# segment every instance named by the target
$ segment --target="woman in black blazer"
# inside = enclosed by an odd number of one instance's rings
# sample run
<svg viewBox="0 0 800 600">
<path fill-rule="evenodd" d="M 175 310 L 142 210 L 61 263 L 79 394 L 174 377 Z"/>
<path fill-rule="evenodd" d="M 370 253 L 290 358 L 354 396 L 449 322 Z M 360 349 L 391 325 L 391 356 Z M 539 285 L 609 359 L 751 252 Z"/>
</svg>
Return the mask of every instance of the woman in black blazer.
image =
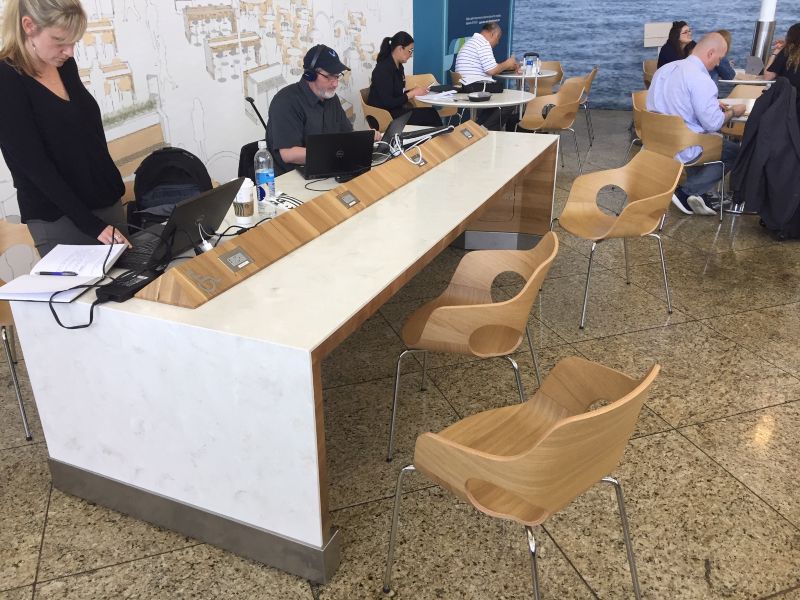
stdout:
<svg viewBox="0 0 800 600">
<path fill-rule="evenodd" d="M 377 63 L 373 71 L 367 104 L 387 110 L 395 118 L 411 110 L 412 114 L 408 123 L 414 125 L 437 126 L 441 125 L 441 120 L 435 108 L 414 108 L 409 104 L 409 100 L 417 96 L 427 94 L 427 89 L 423 87 L 407 88 L 405 83 L 404 64 L 413 56 L 414 40 L 407 32 L 401 31 L 392 36 L 384 38 L 377 59 Z"/>
</svg>

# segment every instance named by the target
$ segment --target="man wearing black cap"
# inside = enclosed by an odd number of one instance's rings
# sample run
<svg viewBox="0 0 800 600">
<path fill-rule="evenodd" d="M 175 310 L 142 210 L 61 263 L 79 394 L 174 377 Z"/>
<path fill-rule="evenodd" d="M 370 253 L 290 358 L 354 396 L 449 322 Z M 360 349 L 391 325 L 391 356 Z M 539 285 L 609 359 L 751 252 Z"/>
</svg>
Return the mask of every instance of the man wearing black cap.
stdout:
<svg viewBox="0 0 800 600">
<path fill-rule="evenodd" d="M 306 54 L 303 62 L 304 72 L 299 82 L 281 89 L 274 97 L 269 107 L 269 116 L 266 133 L 267 144 L 275 160 L 275 174 L 279 175 L 291 170 L 297 165 L 305 164 L 306 155 L 305 140 L 308 134 L 351 132 L 353 128 L 335 94 L 344 71 L 350 69 L 341 62 L 335 50 L 321 44 L 313 47 Z"/>
</svg>

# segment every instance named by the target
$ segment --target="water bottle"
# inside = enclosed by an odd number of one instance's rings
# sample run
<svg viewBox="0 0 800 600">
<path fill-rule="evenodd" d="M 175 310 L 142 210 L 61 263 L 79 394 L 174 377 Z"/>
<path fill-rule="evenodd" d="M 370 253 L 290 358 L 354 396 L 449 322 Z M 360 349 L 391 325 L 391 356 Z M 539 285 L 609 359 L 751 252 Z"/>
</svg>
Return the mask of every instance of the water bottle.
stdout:
<svg viewBox="0 0 800 600">
<path fill-rule="evenodd" d="M 275 179 L 273 163 L 271 155 L 267 149 L 265 140 L 259 140 L 258 145 L 258 150 L 254 158 L 255 183 L 258 189 L 258 212 L 260 218 L 271 217 L 276 217 L 276 207 L 271 201 L 275 201 Z"/>
</svg>

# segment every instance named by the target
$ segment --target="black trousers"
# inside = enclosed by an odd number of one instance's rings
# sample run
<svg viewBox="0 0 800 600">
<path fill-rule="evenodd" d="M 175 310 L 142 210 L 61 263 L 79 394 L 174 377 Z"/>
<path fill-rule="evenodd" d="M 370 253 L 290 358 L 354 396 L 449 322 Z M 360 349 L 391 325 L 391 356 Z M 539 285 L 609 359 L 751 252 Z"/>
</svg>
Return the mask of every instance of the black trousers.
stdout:
<svg viewBox="0 0 800 600">
<path fill-rule="evenodd" d="M 409 125 L 426 126 L 432 127 L 442 125 L 441 118 L 435 108 L 414 108 L 403 107 L 390 111 L 394 119 L 410 111 L 412 113 L 408 123 Z"/>
</svg>

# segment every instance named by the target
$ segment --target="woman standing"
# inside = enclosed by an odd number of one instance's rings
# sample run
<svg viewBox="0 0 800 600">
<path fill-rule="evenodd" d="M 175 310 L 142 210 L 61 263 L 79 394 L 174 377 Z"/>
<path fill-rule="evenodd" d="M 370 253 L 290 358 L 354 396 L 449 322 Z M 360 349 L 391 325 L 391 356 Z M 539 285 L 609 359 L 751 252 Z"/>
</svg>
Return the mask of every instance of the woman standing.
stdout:
<svg viewBox="0 0 800 600">
<path fill-rule="evenodd" d="M 383 39 L 372 76 L 367 104 L 389 111 L 394 118 L 412 110 L 412 114 L 408 123 L 414 125 L 441 126 L 441 120 L 436 110 L 432 108 L 412 108 L 408 103 L 411 98 L 428 93 L 425 87 L 406 88 L 405 83 L 404 64 L 413 56 L 414 40 L 406 31 L 400 31 L 391 37 L 387 37 Z"/>
<path fill-rule="evenodd" d="M 692 30 L 685 21 L 674 21 L 668 35 L 667 41 L 660 49 L 657 66 L 659 68 L 668 63 L 686 58 L 690 53 L 695 44 L 692 39 Z"/>
<path fill-rule="evenodd" d="M 12 175 L 23 222 L 27 224 L 39 252 L 43 256 L 59 243 L 82 244 L 126 242 L 120 230 L 126 224 L 121 198 L 124 193 L 124 183 L 108 152 L 98 104 L 82 84 L 73 55 L 75 43 L 81 38 L 86 28 L 87 20 L 79 0 L 6 0 L 0 55 L 0 150 Z"/>
<path fill-rule="evenodd" d="M 779 76 L 786 77 L 800 93 L 800 23 L 796 23 L 789 28 L 785 40 L 776 40 L 772 54 L 767 64 L 764 74 L 765 80 L 773 80 Z"/>
</svg>

